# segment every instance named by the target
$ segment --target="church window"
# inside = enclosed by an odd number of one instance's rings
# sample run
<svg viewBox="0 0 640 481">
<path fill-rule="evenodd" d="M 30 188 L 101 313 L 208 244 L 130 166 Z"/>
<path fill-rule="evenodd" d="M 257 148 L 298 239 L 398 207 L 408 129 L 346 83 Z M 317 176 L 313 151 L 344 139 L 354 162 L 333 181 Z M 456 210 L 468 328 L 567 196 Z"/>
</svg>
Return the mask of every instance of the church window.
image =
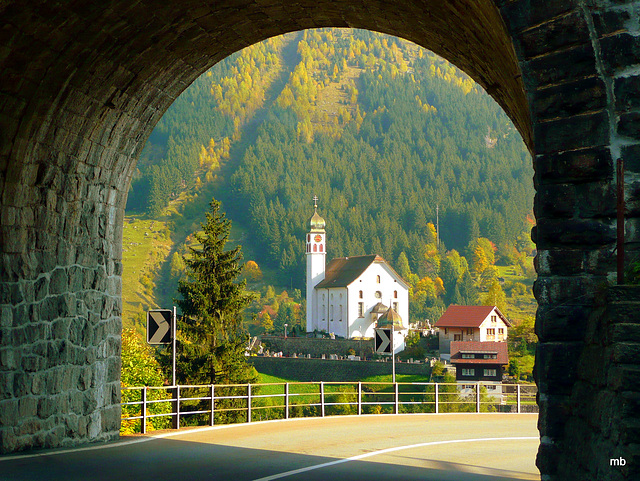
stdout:
<svg viewBox="0 0 640 481">
<path fill-rule="evenodd" d="M 359 298 L 362 299 L 363 297 L 363 292 L 361 289 L 359 292 Z"/>
<path fill-rule="evenodd" d="M 375 292 L 375 296 L 377 299 L 381 299 L 382 295 L 381 291 L 377 291 Z"/>
<path fill-rule="evenodd" d="M 339 307 L 339 321 L 341 322 L 343 319 L 343 308 L 342 303 Z"/>
<path fill-rule="evenodd" d="M 359 302 L 358 305 L 358 317 L 364 317 L 364 304 L 363 302 Z"/>
<path fill-rule="evenodd" d="M 380 275 L 377 275 L 376 277 L 376 281 L 378 284 L 381 283 L 381 279 Z"/>
<path fill-rule="evenodd" d="M 315 243 L 313 247 L 313 252 L 317 252 L 317 246 Z"/>
<path fill-rule="evenodd" d="M 323 246 L 321 243 L 319 247 L 319 252 L 323 252 Z"/>
<path fill-rule="evenodd" d="M 308 234 L 307 237 L 307 242 L 310 242 L 310 234 Z"/>
<path fill-rule="evenodd" d="M 394 302 L 393 305 L 393 307 L 394 311 L 398 312 L 398 302 Z"/>
<path fill-rule="evenodd" d="M 397 290 L 394 290 L 394 298 L 397 298 L 398 297 Z"/>
</svg>

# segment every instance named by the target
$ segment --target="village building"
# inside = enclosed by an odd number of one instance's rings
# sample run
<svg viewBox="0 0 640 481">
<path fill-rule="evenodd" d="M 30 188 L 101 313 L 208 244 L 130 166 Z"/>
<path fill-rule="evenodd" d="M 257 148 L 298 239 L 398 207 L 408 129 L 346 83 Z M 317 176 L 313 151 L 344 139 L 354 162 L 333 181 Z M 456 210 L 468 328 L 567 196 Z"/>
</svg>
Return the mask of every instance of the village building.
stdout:
<svg viewBox="0 0 640 481">
<path fill-rule="evenodd" d="M 335 258 L 326 265 L 326 224 L 323 218 L 318 215 L 316 202 L 315 211 L 310 222 L 310 232 L 306 235 L 307 283 L 307 332 L 322 331 L 344 338 L 374 338 L 374 330 L 383 316 L 384 327 L 394 326 L 394 351 L 404 350 L 404 340 L 408 332 L 409 300 L 409 286 L 381 256 L 369 255 Z"/>
<path fill-rule="evenodd" d="M 456 372 L 456 381 L 459 383 L 474 383 L 480 381 L 488 390 L 494 392 L 498 389 L 497 385 L 501 383 L 503 378 L 504 368 L 509 364 L 507 342 L 452 341 L 450 345 L 451 351 L 451 357 L 450 362 L 455 366 Z"/>
<path fill-rule="evenodd" d="M 438 331 L 439 350 L 441 359 L 449 361 L 451 357 L 451 343 L 458 341 L 491 342 L 505 342 L 505 347 L 508 334 L 508 329 L 512 325 L 496 306 L 463 306 L 451 305 L 434 325 Z"/>
</svg>

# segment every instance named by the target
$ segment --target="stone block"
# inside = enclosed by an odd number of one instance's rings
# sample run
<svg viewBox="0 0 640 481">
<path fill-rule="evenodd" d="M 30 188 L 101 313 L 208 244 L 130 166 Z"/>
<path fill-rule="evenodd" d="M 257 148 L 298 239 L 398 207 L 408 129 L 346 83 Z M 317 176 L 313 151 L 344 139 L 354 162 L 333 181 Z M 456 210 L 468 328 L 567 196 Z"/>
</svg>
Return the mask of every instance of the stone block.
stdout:
<svg viewBox="0 0 640 481">
<path fill-rule="evenodd" d="M 640 64 L 640 37 L 631 34 L 627 32 L 621 32 L 621 33 L 604 38 L 600 40 L 600 44 L 604 66 L 608 74 L 612 74 L 617 71 L 631 66 Z"/>
<path fill-rule="evenodd" d="M 640 343 L 626 342 L 620 342 L 613 345 L 612 356 L 612 360 L 617 363 L 626 364 L 631 364 L 640 359 Z"/>
<path fill-rule="evenodd" d="M 596 66 L 596 61 L 592 46 L 590 44 L 578 46 L 567 51 L 552 53 L 532 59 L 522 64 L 524 81 L 528 90 L 532 92 L 539 89 L 563 83 L 570 83 L 577 80 L 597 75 Z"/>
<path fill-rule="evenodd" d="M 496 0 L 496 4 L 500 10 L 511 32 L 516 33 L 533 25 L 544 24 L 551 21 L 556 18 L 569 13 L 578 7 L 577 0 L 548 0 L 543 4 L 530 0 L 518 0 L 514 1 L 506 0 Z"/>
<path fill-rule="evenodd" d="M 619 324 L 612 325 L 611 340 L 616 343 L 631 342 L 640 343 L 640 323 L 636 324 L 630 324 L 623 323 Z M 640 308 L 640 304 L 636 308 L 636 313 Z"/>
<path fill-rule="evenodd" d="M 579 342 L 542 342 L 538 344 L 536 355 L 536 363 L 539 389 L 546 394 L 566 395 L 570 394 L 574 383 L 578 361 L 583 345 Z"/>
<path fill-rule="evenodd" d="M 570 47 L 585 44 L 590 44 L 589 32 L 585 19 L 580 11 L 574 11 L 564 15 L 556 17 L 548 22 L 543 23 L 525 31 L 520 36 L 520 42 L 523 55 L 525 60 L 559 50 L 564 50 Z"/>
<path fill-rule="evenodd" d="M 36 417 L 37 413 L 38 402 L 36 398 L 32 396 L 24 397 L 20 399 L 18 404 L 19 406 L 18 413 L 20 418 L 25 419 L 23 418 Z"/>
<path fill-rule="evenodd" d="M 612 245 L 616 240 L 616 230 L 614 220 L 580 219 L 552 219 L 538 218 L 538 222 L 536 230 L 536 242 L 539 248 L 544 249 L 555 248 L 559 248 L 563 246 L 572 247 L 583 246 L 585 250 Z"/>
<path fill-rule="evenodd" d="M 546 184 L 538 187 L 535 199 L 536 209 L 541 212 L 545 212 L 545 214 L 554 217 L 573 217 L 578 209 L 578 199 L 576 195 L 576 189 L 574 185 L 568 184 Z"/>
<path fill-rule="evenodd" d="M 631 110 L 640 108 L 640 75 L 624 77 L 614 79 L 614 90 L 616 102 L 616 112 L 627 112 Z"/>
<path fill-rule="evenodd" d="M 536 152 L 542 154 L 567 151 L 579 149 L 599 147 L 608 145 L 609 139 L 609 118 L 606 110 L 587 115 L 583 115 L 545 122 L 536 124 L 534 128 Z"/>
<path fill-rule="evenodd" d="M 626 24 L 631 18 L 630 14 L 628 11 L 620 9 L 602 9 L 600 10 L 592 10 L 591 14 L 598 37 L 609 36 L 615 33 L 621 33 L 627 29 Z"/>
<path fill-rule="evenodd" d="M 539 307 L 536 313 L 536 334 L 541 342 L 550 341 L 579 341 L 583 340 L 585 327 L 588 321 L 589 315 L 592 311 L 590 307 L 583 306 L 547 305 Z"/>
<path fill-rule="evenodd" d="M 640 366 L 633 366 L 626 365 L 622 366 L 614 366 L 609 370 L 608 377 L 608 386 L 615 391 L 627 391 L 640 392 Z"/>
<path fill-rule="evenodd" d="M 603 110 L 607 106 L 606 88 L 602 80 L 596 77 L 584 78 L 571 83 L 566 83 L 534 92 L 534 98 L 532 105 L 538 119 L 546 121 L 558 118 L 567 118 L 587 112 Z"/>
<path fill-rule="evenodd" d="M 626 137 L 635 139 L 640 140 L 640 112 L 630 112 L 621 114 L 618 124 L 618 134 Z"/>
</svg>

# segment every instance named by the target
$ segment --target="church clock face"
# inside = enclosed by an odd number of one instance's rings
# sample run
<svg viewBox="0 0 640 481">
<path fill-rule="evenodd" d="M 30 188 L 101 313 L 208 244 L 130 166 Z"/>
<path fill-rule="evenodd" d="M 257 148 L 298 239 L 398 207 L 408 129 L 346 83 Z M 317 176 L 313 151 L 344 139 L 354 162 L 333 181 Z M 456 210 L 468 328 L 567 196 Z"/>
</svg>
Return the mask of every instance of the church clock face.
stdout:
<svg viewBox="0 0 640 481">
<path fill-rule="evenodd" d="M 322 238 L 322 236 L 318 234 L 316 234 L 314 238 L 314 241 L 317 242 L 321 242 Z"/>
</svg>

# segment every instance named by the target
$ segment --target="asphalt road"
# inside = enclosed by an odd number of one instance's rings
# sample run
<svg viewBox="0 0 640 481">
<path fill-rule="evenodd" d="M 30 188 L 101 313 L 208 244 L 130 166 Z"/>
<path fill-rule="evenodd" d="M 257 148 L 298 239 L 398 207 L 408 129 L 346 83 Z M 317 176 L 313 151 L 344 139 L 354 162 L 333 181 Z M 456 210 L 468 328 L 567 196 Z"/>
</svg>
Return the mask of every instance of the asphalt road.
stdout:
<svg viewBox="0 0 640 481">
<path fill-rule="evenodd" d="M 540 480 L 534 461 L 539 442 L 536 414 L 414 414 L 317 418 L 267 422 L 156 433 L 152 436 L 127 436 L 114 443 L 71 450 L 0 457 L 0 481 L 93 480 L 142 480 L 165 481 L 198 480 L 224 481 L 321 480 L 359 481 L 366 480 L 475 481 Z"/>
</svg>

